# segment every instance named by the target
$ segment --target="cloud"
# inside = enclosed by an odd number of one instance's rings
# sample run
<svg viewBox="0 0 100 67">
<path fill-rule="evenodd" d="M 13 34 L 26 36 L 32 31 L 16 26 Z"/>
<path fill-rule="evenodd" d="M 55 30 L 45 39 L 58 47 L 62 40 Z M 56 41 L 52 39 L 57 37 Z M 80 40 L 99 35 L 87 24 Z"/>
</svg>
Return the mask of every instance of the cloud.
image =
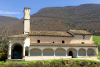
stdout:
<svg viewBox="0 0 100 67">
<path fill-rule="evenodd" d="M 20 12 L 14 12 L 4 11 L 0 10 L 0 14 L 20 14 Z"/>
</svg>

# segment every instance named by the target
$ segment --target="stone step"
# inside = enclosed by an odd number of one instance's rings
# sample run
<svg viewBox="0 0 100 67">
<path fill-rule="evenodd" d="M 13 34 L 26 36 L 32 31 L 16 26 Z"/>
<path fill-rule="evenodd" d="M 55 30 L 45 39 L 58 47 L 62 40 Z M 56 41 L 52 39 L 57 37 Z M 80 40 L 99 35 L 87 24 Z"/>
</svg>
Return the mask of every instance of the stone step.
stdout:
<svg viewBox="0 0 100 67">
<path fill-rule="evenodd" d="M 5 62 L 14 62 L 21 61 L 25 61 L 25 59 L 6 59 Z"/>
</svg>

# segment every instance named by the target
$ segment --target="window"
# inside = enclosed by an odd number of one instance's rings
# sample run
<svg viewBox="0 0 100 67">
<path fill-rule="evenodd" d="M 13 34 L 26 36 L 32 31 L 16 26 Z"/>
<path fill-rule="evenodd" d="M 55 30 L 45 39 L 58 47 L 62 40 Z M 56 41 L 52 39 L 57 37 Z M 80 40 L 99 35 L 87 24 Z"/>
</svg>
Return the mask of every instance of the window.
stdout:
<svg viewBox="0 0 100 67">
<path fill-rule="evenodd" d="M 85 35 L 83 35 L 83 39 L 85 39 Z"/>
<path fill-rule="evenodd" d="M 62 42 L 63 43 L 65 43 L 63 39 Z"/>
<path fill-rule="evenodd" d="M 37 43 L 40 43 L 40 40 L 37 40 Z"/>
<path fill-rule="evenodd" d="M 81 43 L 84 44 L 84 42 Z"/>
<path fill-rule="evenodd" d="M 53 43 L 54 43 L 54 42 L 53 41 Z"/>
</svg>

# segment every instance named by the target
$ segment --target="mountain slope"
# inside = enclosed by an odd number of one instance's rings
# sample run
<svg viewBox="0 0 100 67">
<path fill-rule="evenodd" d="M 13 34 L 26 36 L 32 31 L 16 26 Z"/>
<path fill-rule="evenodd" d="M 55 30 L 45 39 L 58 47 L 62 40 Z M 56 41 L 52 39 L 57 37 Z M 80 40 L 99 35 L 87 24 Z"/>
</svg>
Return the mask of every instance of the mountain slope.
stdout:
<svg viewBox="0 0 100 67">
<path fill-rule="evenodd" d="M 92 33 L 96 32 L 100 32 L 100 4 L 82 4 L 84 5 L 74 6 L 58 7 L 50 7 L 44 8 L 40 10 L 36 13 L 32 15 L 31 16 L 31 30 L 36 31 L 66 31 L 70 28 L 77 29 L 81 29 L 86 30 Z M 23 34 L 23 19 L 21 19 L 8 25 L 4 27 L 0 28 L 0 31 L 3 31 L 1 32 L 0 33 L 1 34 L 0 37 L 4 37 L 4 40 L 8 35 Z"/>
<path fill-rule="evenodd" d="M 13 17 L 6 15 L 4 16 L 0 16 L 0 28 L 7 25 L 12 23 L 20 19 Z"/>
<path fill-rule="evenodd" d="M 75 28 L 76 29 L 86 29 L 91 32 L 95 31 L 99 31 L 100 30 L 99 26 L 100 28 L 100 4 L 84 4 L 82 5 L 77 6 L 73 6 L 59 7 L 50 7 L 44 8 L 39 11 L 35 14 L 32 15 L 32 17 L 46 17 L 55 18 L 66 19 L 68 22 L 63 23 L 66 24 L 69 22 L 71 27 Z M 94 26 L 92 25 L 97 24 Z"/>
</svg>

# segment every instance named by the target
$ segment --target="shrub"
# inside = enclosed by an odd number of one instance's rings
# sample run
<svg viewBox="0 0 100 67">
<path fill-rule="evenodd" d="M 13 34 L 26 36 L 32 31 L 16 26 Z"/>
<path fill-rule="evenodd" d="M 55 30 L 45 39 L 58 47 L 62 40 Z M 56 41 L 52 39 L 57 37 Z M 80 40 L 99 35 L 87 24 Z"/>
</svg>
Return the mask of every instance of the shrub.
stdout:
<svg viewBox="0 0 100 67">
<path fill-rule="evenodd" d="M 11 63 L 6 67 L 25 67 L 23 64 L 19 63 L 11 62 L 13 63 Z"/>
<path fill-rule="evenodd" d="M 43 67 L 44 63 L 45 62 L 37 61 L 35 64 L 36 67 Z"/>
<path fill-rule="evenodd" d="M 88 61 L 81 61 L 80 64 L 82 66 L 89 66 L 91 63 Z"/>
</svg>

